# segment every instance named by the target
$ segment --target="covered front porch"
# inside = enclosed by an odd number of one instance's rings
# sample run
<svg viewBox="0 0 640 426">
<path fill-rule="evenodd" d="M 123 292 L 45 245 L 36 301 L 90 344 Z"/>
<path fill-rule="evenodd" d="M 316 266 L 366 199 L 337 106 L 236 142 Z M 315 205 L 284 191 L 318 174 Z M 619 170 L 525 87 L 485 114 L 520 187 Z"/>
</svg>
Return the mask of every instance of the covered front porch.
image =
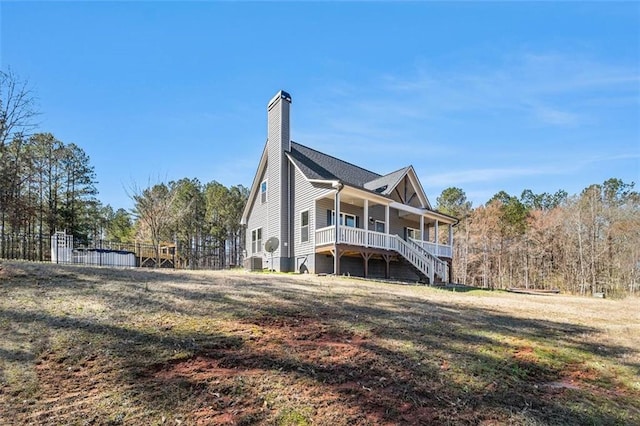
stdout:
<svg viewBox="0 0 640 426">
<path fill-rule="evenodd" d="M 341 191 L 334 191 L 316 200 L 316 234 L 315 245 L 319 246 L 334 243 L 336 216 L 340 217 L 339 224 L 341 230 L 339 243 L 346 243 L 366 247 L 372 247 L 395 250 L 391 237 L 395 235 L 406 241 L 410 240 L 421 246 L 432 255 L 443 258 L 452 258 L 453 234 L 453 226 L 457 223 L 455 219 L 429 209 L 403 204 L 375 194 L 345 186 Z"/>
<path fill-rule="evenodd" d="M 383 259 L 386 265 L 385 277 L 389 277 L 390 262 L 405 260 L 420 274 L 427 278 L 431 284 L 435 280 L 448 281 L 453 241 L 453 226 L 457 220 L 427 208 L 416 207 L 398 202 L 371 192 L 349 187 L 344 187 L 317 199 L 315 203 L 316 209 L 316 229 L 314 235 L 315 252 L 329 254 L 334 258 L 334 271 L 340 272 L 340 260 L 343 256 L 354 257 L 362 257 L 364 276 L 368 275 L 369 259 Z"/>
</svg>

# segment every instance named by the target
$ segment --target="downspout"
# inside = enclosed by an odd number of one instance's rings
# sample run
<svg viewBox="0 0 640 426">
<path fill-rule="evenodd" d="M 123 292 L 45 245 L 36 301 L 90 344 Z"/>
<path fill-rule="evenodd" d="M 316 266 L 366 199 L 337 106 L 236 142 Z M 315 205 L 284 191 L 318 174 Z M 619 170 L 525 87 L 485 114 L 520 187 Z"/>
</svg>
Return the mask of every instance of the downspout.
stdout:
<svg viewBox="0 0 640 426">
<path fill-rule="evenodd" d="M 460 219 L 456 218 L 456 222 L 450 226 L 451 233 L 450 234 L 451 259 L 449 265 L 449 283 L 453 283 L 453 275 L 454 271 L 453 269 L 454 249 L 453 232 L 453 228 L 458 226 L 460 223 Z M 463 284 L 466 284 L 467 268 L 467 254 L 465 254 L 465 262 L 464 269 Z M 469 216 L 467 215 L 464 219 L 465 219 Z"/>
<path fill-rule="evenodd" d="M 340 193 L 344 186 L 340 181 L 337 181 L 332 184 L 332 187 L 336 189 L 335 201 L 334 212 L 335 210 L 334 223 L 335 228 L 334 245 L 334 275 L 339 276 L 339 262 L 338 243 L 339 233 L 340 213 L 339 209 L 340 205 Z"/>
<path fill-rule="evenodd" d="M 291 163 L 285 155 L 285 161 L 287 161 L 288 167 L 288 174 L 287 197 L 287 207 L 289 211 L 288 215 L 289 217 L 289 228 L 287 232 L 288 236 L 287 249 L 288 266 L 287 271 L 293 270 L 294 265 L 292 264 L 291 253 L 291 233 L 295 230 L 295 226 L 293 226 L 293 230 L 291 224 L 295 224 L 295 216 L 291 204 Z"/>
</svg>

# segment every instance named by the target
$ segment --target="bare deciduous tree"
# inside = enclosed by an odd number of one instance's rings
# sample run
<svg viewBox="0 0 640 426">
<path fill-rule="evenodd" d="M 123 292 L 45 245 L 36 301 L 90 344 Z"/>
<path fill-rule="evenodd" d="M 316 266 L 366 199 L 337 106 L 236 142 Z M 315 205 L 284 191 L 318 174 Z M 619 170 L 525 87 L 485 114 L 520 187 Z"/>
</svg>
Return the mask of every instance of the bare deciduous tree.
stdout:
<svg viewBox="0 0 640 426">
<path fill-rule="evenodd" d="M 35 106 L 35 98 L 26 81 L 21 81 L 10 69 L 6 72 L 0 70 L 0 154 L 7 141 L 19 134 L 25 134 L 35 128 L 34 120 L 38 113 Z"/>
<path fill-rule="evenodd" d="M 172 211 L 175 196 L 175 192 L 171 191 L 165 183 L 159 183 L 142 190 L 132 184 L 130 196 L 135 204 L 133 212 L 139 222 L 147 233 L 152 244 L 156 257 L 155 267 L 161 267 L 160 244 L 166 238 L 174 219 Z"/>
<path fill-rule="evenodd" d="M 486 204 L 472 210 L 455 230 L 454 247 L 456 255 L 454 273 L 457 281 L 485 287 L 520 287 L 542 289 L 558 288 L 564 291 L 581 294 L 602 293 L 611 295 L 634 294 L 637 290 L 640 270 L 640 194 L 633 190 L 635 183 L 625 183 L 618 179 L 610 179 L 601 184 L 590 185 L 578 195 L 570 197 L 563 189 L 553 194 L 536 194 L 526 189 L 519 200 L 501 191 Z M 444 192 L 438 200 L 445 208 L 449 199 L 462 199 L 463 192 L 455 188 Z"/>
</svg>

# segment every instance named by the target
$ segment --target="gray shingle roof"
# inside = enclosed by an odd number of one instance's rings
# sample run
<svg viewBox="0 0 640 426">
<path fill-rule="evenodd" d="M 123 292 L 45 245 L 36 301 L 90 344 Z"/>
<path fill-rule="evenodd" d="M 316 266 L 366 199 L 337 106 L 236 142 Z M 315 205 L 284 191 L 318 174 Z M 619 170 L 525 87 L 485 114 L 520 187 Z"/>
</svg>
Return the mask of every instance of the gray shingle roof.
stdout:
<svg viewBox="0 0 640 426">
<path fill-rule="evenodd" d="M 321 180 L 339 180 L 344 183 L 353 186 L 363 188 L 367 182 L 378 179 L 381 175 L 367 170 L 331 156 L 292 141 L 290 155 L 291 159 L 300 170 L 308 179 Z"/>
<path fill-rule="evenodd" d="M 410 167 L 408 166 L 368 182 L 364 186 L 364 188 L 384 195 L 388 195 L 395 188 L 402 177 L 406 174 Z"/>
<path fill-rule="evenodd" d="M 338 180 L 345 184 L 388 197 L 404 176 L 411 171 L 412 166 L 405 167 L 385 175 L 381 175 L 305 146 L 291 141 L 291 149 L 287 154 L 296 167 L 310 180 Z M 418 181 L 419 188 L 415 188 L 426 198 L 426 195 Z M 431 207 L 427 199 L 425 207 L 431 211 Z"/>
</svg>

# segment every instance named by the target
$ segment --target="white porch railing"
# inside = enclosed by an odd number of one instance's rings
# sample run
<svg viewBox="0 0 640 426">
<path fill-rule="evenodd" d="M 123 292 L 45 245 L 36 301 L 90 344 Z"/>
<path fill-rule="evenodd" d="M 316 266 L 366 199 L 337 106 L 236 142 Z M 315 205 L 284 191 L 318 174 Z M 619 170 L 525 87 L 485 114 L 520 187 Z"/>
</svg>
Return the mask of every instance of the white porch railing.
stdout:
<svg viewBox="0 0 640 426">
<path fill-rule="evenodd" d="M 436 256 L 441 257 L 445 257 L 452 258 L 452 249 L 451 245 L 437 244 L 427 241 L 423 241 L 412 239 L 413 242 L 417 244 L 422 246 L 426 251 Z"/>
<path fill-rule="evenodd" d="M 440 277 L 445 282 L 449 282 L 449 271 L 448 264 L 435 255 L 431 253 L 427 250 L 415 240 L 409 238 L 409 244 L 411 245 L 425 256 L 432 259 L 434 269 L 434 273 Z"/>
<path fill-rule="evenodd" d="M 334 243 L 335 239 L 335 226 L 330 226 L 316 230 L 315 237 L 315 242 L 316 246 L 326 245 Z"/>
<path fill-rule="evenodd" d="M 386 234 L 372 231 L 367 231 L 363 229 L 350 227 L 341 226 L 339 229 L 339 235 L 338 244 L 349 244 L 358 246 L 378 248 L 391 250 L 395 250 L 395 246 L 391 242 L 393 235 Z M 316 237 L 315 242 L 317 246 L 325 245 L 334 243 L 335 230 L 335 226 L 330 226 L 316 230 Z"/>
<path fill-rule="evenodd" d="M 434 283 L 434 274 L 437 275 L 446 282 L 448 281 L 448 265 L 425 247 L 414 240 L 405 241 L 397 235 L 388 234 L 356 228 L 341 226 L 338 233 L 339 237 L 337 242 L 340 244 L 348 244 L 357 246 L 377 248 L 396 251 L 412 264 L 426 276 L 429 277 L 431 283 Z M 335 226 L 330 226 L 316 230 L 315 238 L 316 246 L 333 244 L 335 240 Z M 440 246 L 447 248 L 451 248 L 448 246 Z"/>
<path fill-rule="evenodd" d="M 395 250 L 399 253 L 419 270 L 426 276 L 429 278 L 429 283 L 434 284 L 434 278 L 433 259 L 426 256 L 419 252 L 414 245 L 401 239 L 398 235 L 394 235 L 397 246 Z"/>
<path fill-rule="evenodd" d="M 339 229 L 339 238 L 338 242 L 341 243 L 350 244 L 360 246 L 366 246 L 367 237 L 366 233 L 367 231 L 363 229 L 351 227 L 341 226 Z"/>
<path fill-rule="evenodd" d="M 391 240 L 395 235 L 388 234 L 356 228 L 342 226 L 340 229 L 340 238 L 338 242 L 347 244 L 393 250 L 397 249 Z M 452 258 L 452 248 L 450 245 L 438 244 L 426 241 L 422 241 L 414 239 L 409 239 L 414 243 L 422 247 L 427 253 L 439 257 L 445 257 Z M 334 244 L 335 226 L 330 226 L 316 230 L 316 245 Z"/>
</svg>

